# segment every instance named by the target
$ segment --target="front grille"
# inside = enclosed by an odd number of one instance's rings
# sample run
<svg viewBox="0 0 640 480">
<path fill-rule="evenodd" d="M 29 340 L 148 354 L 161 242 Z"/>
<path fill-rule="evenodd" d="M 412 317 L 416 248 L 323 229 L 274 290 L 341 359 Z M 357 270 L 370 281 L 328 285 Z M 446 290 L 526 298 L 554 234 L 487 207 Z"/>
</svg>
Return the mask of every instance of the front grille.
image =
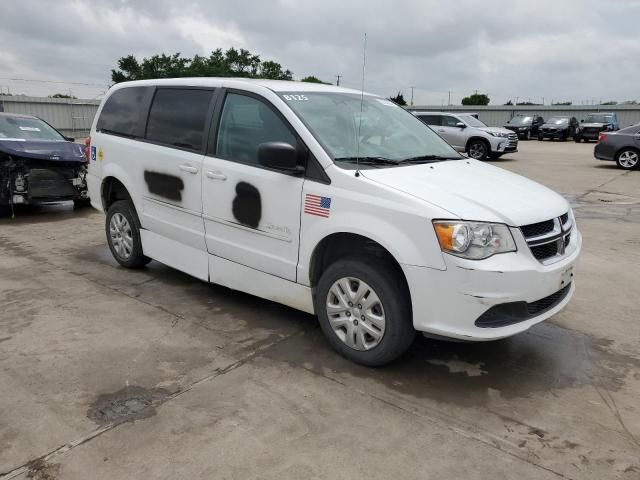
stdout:
<svg viewBox="0 0 640 480">
<path fill-rule="evenodd" d="M 508 137 L 508 146 L 511 147 L 517 147 L 518 143 L 518 135 L 515 133 L 510 133 Z"/>
<path fill-rule="evenodd" d="M 555 256 L 558 252 L 558 248 L 557 241 L 552 242 L 548 243 L 537 246 L 530 247 L 532 253 L 536 259 L 540 260 L 544 260 L 551 257 Z"/>
<path fill-rule="evenodd" d="M 567 212 L 559 217 L 540 222 L 519 227 L 529 246 L 533 256 L 542 263 L 549 263 L 555 258 L 561 258 L 564 254 L 571 241 L 571 231 L 573 227 L 572 222 Z"/>
<path fill-rule="evenodd" d="M 550 309 L 559 303 L 563 299 L 564 299 L 569 292 L 571 285 L 570 283 L 564 287 L 560 290 L 544 298 L 531 303 L 527 303 L 527 310 L 528 314 L 532 316 L 537 315 L 545 311 Z"/>
<path fill-rule="evenodd" d="M 481 315 L 474 323 L 478 328 L 497 328 L 511 325 L 528 320 L 544 313 L 550 310 L 559 304 L 562 300 L 566 298 L 570 291 L 571 283 L 551 295 L 530 303 L 523 301 L 505 303 L 493 306 Z"/>
<path fill-rule="evenodd" d="M 554 227 L 554 220 L 548 220 L 546 221 L 528 225 L 521 227 L 521 229 L 525 237 L 525 238 L 534 237 L 540 236 L 548 233 L 553 231 Z"/>
<path fill-rule="evenodd" d="M 584 130 L 585 133 L 598 134 L 602 129 L 599 127 L 585 127 Z"/>
</svg>

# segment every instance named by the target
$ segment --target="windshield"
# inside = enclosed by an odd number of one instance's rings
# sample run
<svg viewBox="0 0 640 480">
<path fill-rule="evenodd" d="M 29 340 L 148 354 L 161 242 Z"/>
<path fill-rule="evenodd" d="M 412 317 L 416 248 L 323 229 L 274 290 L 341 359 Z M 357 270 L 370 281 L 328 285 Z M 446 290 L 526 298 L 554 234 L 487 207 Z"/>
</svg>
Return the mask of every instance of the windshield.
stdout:
<svg viewBox="0 0 640 480">
<path fill-rule="evenodd" d="M 585 123 L 610 123 L 611 119 L 611 116 L 605 115 L 591 114 L 586 118 Z"/>
<path fill-rule="evenodd" d="M 481 121 L 474 117 L 470 115 L 458 115 L 459 118 L 470 127 L 486 127 L 488 126 Z"/>
<path fill-rule="evenodd" d="M 10 116 L 0 115 L 0 139 L 13 139 L 36 140 L 62 141 L 65 139 L 56 130 L 41 120 L 36 118 L 15 116 Z"/>
<path fill-rule="evenodd" d="M 524 116 L 515 116 L 508 122 L 507 123 L 511 125 L 527 125 L 532 123 L 533 121 L 533 117 L 528 116 L 522 117 Z"/>
<path fill-rule="evenodd" d="M 282 98 L 293 110 L 336 162 L 344 164 L 355 159 L 389 160 L 391 164 L 428 156 L 435 160 L 439 157 L 452 158 L 462 158 L 457 152 L 421 121 L 410 113 L 388 100 L 367 95 L 363 97 L 361 106 L 361 94 L 327 92 L 281 93 Z"/>
<path fill-rule="evenodd" d="M 565 117 L 553 117 L 546 123 L 551 124 L 558 124 L 556 125 L 564 124 L 568 123 L 569 119 Z"/>
</svg>

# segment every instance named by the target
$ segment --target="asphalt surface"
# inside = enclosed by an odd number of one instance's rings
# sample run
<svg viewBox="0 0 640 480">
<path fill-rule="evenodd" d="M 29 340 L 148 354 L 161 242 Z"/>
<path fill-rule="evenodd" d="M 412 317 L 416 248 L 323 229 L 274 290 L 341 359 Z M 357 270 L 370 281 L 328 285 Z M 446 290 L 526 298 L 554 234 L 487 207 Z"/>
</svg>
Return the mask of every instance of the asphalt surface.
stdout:
<svg viewBox="0 0 640 480">
<path fill-rule="evenodd" d="M 638 299 L 640 264 L 640 171 L 626 172 L 592 158 L 593 144 L 521 142 L 520 152 L 493 163 L 539 181 L 564 194 L 573 203 L 585 246 L 576 275 L 577 293 L 566 310 L 528 332 L 506 340 L 480 344 L 450 343 L 419 338 L 407 355 L 386 368 L 368 369 L 351 364 L 330 351 L 313 317 L 276 304 L 199 281 L 155 262 L 139 272 L 118 268 L 105 243 L 104 216 L 90 209 L 75 211 L 67 205 L 19 211 L 16 219 L 0 218 L 0 478 L 75 479 L 187 478 L 266 479 L 353 478 L 452 479 L 640 479 L 640 303 Z"/>
</svg>

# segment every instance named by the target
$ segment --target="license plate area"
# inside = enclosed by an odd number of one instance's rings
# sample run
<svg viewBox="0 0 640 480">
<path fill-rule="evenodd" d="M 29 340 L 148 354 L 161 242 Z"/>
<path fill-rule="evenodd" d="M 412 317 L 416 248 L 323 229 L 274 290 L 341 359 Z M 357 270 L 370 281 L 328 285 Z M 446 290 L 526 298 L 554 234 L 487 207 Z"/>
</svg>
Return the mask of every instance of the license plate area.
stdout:
<svg viewBox="0 0 640 480">
<path fill-rule="evenodd" d="M 571 283 L 573 279 L 574 274 L 573 271 L 573 266 L 566 268 L 561 274 L 560 277 L 560 283 L 559 288 L 563 288 Z"/>
</svg>

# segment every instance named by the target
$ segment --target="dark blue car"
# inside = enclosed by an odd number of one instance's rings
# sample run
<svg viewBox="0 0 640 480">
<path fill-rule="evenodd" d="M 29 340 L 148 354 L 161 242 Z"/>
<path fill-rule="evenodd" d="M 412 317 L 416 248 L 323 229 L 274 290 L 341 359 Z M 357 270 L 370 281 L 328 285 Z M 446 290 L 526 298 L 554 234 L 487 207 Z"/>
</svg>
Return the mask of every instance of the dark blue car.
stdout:
<svg viewBox="0 0 640 480">
<path fill-rule="evenodd" d="M 77 205 L 83 205 L 88 203 L 86 180 L 86 159 L 83 146 L 64 136 L 47 123 L 37 117 L 6 113 L 0 113 L 0 208 L 12 207 L 18 204 L 37 204 L 72 200 Z"/>
</svg>

